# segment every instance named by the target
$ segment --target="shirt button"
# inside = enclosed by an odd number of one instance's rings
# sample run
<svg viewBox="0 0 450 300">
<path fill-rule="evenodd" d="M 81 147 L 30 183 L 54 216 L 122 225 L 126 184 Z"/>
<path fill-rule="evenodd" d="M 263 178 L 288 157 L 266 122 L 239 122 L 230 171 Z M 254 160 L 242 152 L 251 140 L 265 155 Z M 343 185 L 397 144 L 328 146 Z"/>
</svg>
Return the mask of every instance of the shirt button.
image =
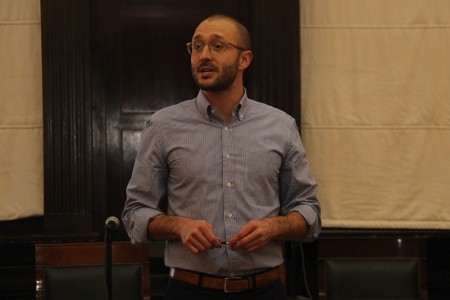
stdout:
<svg viewBox="0 0 450 300">
<path fill-rule="evenodd" d="M 231 182 L 227 182 L 227 187 L 232 187 L 232 183 Z"/>
<path fill-rule="evenodd" d="M 230 154 L 227 153 L 226 156 L 226 158 L 230 158 Z"/>
<path fill-rule="evenodd" d="M 230 214 L 229 212 L 227 216 L 229 216 L 227 217 L 231 219 L 233 216 L 234 215 L 230 212 Z"/>
<path fill-rule="evenodd" d="M 225 126 L 224 129 L 226 131 L 228 131 L 228 127 Z"/>
</svg>

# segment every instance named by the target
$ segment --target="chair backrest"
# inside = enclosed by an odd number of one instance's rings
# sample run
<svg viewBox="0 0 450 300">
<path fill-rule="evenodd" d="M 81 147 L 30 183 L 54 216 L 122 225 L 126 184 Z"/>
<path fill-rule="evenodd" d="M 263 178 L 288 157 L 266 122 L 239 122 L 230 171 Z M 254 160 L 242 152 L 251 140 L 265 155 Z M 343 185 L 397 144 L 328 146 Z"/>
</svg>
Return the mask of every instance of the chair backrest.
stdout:
<svg viewBox="0 0 450 300">
<path fill-rule="evenodd" d="M 418 264 L 417 260 L 410 259 L 394 260 L 368 259 L 342 259 L 340 260 L 330 260 L 326 261 L 326 271 L 327 299 L 359 299 L 419 299 L 418 272 Z"/>
<path fill-rule="evenodd" d="M 428 294 L 426 288 L 426 267 L 423 240 L 413 238 L 347 238 L 325 238 L 318 241 L 319 287 L 319 300 L 350 299 L 378 299 L 428 299 Z"/>
<path fill-rule="evenodd" d="M 104 266 L 104 243 L 65 243 L 63 244 L 36 244 L 36 299 L 44 299 L 48 300 L 59 299 L 69 300 L 90 299 L 107 300 Z M 150 300 L 149 249 L 147 245 L 135 246 L 128 242 L 112 243 L 112 300 L 133 300 Z"/>
</svg>

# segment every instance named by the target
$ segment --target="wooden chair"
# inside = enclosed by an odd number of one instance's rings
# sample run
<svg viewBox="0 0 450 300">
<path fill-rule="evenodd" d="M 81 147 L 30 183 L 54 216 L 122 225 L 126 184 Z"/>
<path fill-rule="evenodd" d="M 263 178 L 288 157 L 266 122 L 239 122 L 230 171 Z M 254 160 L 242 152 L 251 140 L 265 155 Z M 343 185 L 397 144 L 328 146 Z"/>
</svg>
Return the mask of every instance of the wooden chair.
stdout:
<svg viewBox="0 0 450 300">
<path fill-rule="evenodd" d="M 42 299 L 51 300 L 94 299 L 98 300 L 107 299 L 104 266 L 104 243 L 66 243 L 64 244 L 36 244 L 36 299 Z M 150 299 L 149 249 L 147 245 L 135 246 L 128 242 L 112 243 L 112 300 Z"/>
<path fill-rule="evenodd" d="M 319 300 L 332 299 L 403 299 L 429 299 L 426 287 L 426 269 L 424 240 L 419 238 L 373 237 L 340 237 L 338 238 L 322 238 L 318 240 L 319 286 Z"/>
</svg>

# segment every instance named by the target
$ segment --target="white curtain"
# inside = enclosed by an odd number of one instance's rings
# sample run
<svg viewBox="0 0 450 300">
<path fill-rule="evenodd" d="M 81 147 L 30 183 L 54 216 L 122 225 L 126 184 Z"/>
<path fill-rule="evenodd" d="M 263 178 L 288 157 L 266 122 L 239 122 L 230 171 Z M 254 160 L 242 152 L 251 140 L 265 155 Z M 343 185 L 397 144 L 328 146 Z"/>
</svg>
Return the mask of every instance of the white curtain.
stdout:
<svg viewBox="0 0 450 300">
<path fill-rule="evenodd" d="M 313 172 L 319 184 L 319 195 L 323 210 L 324 227 L 450 229 L 450 0 L 338 0 L 300 0 L 301 38 L 302 135 Z"/>
<path fill-rule="evenodd" d="M 40 9 L 40 0 L 0 0 L 0 220 L 10 220 L 43 214 L 43 130 L 41 56 Z"/>
<path fill-rule="evenodd" d="M 324 227 L 401 228 L 450 228 L 450 1 L 444 0 L 319 0 L 300 0 L 301 28 L 302 90 L 302 135 L 313 172 L 319 183 L 319 195 L 323 209 Z M 8 220 L 43 214 L 43 152 L 40 17 L 40 0 L 0 0 L 0 220 Z"/>
</svg>

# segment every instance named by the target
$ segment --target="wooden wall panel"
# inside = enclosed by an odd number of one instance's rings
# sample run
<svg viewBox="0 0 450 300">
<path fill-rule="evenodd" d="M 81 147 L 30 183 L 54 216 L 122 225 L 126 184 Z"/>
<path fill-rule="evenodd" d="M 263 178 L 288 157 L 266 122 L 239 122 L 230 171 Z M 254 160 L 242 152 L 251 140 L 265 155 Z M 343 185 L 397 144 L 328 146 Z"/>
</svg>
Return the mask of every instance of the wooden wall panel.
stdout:
<svg viewBox="0 0 450 300">
<path fill-rule="evenodd" d="M 113 13 L 103 12 L 107 2 L 100 0 L 93 13 L 95 17 L 92 25 L 94 38 L 93 55 L 101 60 L 93 60 L 94 81 L 102 82 L 103 86 L 93 91 L 96 99 L 103 99 L 105 126 L 105 149 L 106 165 L 105 198 L 108 202 L 105 208 L 105 215 L 119 215 L 123 207 L 126 186 L 131 175 L 133 161 L 140 139 L 130 139 L 130 134 L 134 136 L 139 134 L 150 115 L 161 108 L 195 97 L 198 92 L 191 75 L 190 60 L 185 45 L 191 38 L 195 28 L 201 20 L 215 13 L 222 13 L 230 15 L 241 21 L 248 27 L 253 39 L 254 60 L 244 81 L 250 97 L 277 107 L 292 115 L 299 121 L 299 94 L 299 38 L 298 1 L 286 1 L 282 7 L 275 1 L 265 1 L 241 0 L 221 1 L 217 0 L 205 2 L 200 0 L 183 1 L 179 0 L 163 1 L 117 1 L 121 4 L 112 7 Z M 122 231 L 119 238 L 126 238 L 126 234 Z M 101 43 L 95 41 L 107 41 Z"/>
<path fill-rule="evenodd" d="M 159 1 L 155 0 L 139 1 L 124 0 L 68 1 L 42 0 L 42 29 L 43 49 L 45 141 L 45 210 L 44 225 L 46 234 L 83 234 L 100 236 L 103 219 L 110 215 L 120 216 L 125 198 L 125 189 L 131 170 L 139 139 L 136 138 L 149 116 L 157 110 L 193 97 L 198 93 L 190 74 L 190 60 L 185 47 L 199 21 L 213 13 L 226 13 L 242 21 L 249 29 L 253 37 L 255 58 L 245 80 L 250 97 L 283 109 L 299 121 L 299 48 L 298 1 L 288 1 L 281 7 L 277 1 L 218 1 L 182 0 Z M 122 231 L 121 239 L 126 237 Z"/>
<path fill-rule="evenodd" d="M 62 233 L 66 234 L 91 232 L 93 211 L 92 196 L 92 144 L 91 137 L 92 133 L 90 95 L 90 39 L 89 0 L 83 0 L 61 1 L 41 0 L 42 21 L 43 85 L 44 111 L 44 167 L 45 177 L 44 188 L 45 202 L 44 217 L 45 234 Z"/>
</svg>

